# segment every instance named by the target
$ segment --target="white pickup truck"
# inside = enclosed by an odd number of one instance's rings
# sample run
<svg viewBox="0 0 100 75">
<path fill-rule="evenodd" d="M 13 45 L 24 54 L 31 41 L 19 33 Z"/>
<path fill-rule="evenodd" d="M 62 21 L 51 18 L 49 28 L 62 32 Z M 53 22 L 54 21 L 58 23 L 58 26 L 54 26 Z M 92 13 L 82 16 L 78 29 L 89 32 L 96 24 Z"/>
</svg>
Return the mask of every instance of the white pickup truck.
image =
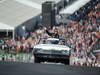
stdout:
<svg viewBox="0 0 100 75">
<path fill-rule="evenodd" d="M 62 40 L 54 38 L 47 38 L 49 39 L 45 39 L 45 43 L 42 43 L 41 45 L 41 43 L 34 46 L 33 52 L 35 59 L 34 58 L 35 63 L 46 62 L 44 61 L 51 62 L 55 62 L 59 63 L 60 61 L 60 63 L 69 64 L 69 58 L 70 48 L 67 46 L 63 44 L 65 43 L 64 40 Z"/>
</svg>

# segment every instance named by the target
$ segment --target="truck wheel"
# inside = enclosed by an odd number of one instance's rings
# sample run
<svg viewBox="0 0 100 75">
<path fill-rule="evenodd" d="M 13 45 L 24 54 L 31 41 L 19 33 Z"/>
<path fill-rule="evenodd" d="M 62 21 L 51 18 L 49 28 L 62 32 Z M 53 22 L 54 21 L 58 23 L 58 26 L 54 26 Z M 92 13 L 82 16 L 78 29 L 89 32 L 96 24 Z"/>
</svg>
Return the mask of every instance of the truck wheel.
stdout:
<svg viewBox="0 0 100 75">
<path fill-rule="evenodd" d="M 69 60 L 68 60 L 64 62 L 65 65 L 69 65 Z"/>
<path fill-rule="evenodd" d="M 41 61 L 37 58 L 35 56 L 34 63 L 40 63 Z"/>
</svg>

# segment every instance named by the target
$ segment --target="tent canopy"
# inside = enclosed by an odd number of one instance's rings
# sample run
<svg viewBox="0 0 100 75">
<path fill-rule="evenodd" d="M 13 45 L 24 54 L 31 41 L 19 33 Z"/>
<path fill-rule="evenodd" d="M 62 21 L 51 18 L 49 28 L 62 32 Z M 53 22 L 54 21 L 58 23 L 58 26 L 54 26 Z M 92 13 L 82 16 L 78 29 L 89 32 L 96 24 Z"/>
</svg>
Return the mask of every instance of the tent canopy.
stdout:
<svg viewBox="0 0 100 75">
<path fill-rule="evenodd" d="M 40 10 L 36 9 L 36 8 L 25 5 L 18 2 L 14 0 L 2 0 L 4 1 L 0 2 L 0 23 L 2 23 L 9 26 L 7 28 L 13 27 L 16 28 L 17 27 L 26 21 L 34 17 L 39 14 L 40 14 Z M 0 29 L 2 29 L 1 25 L 3 24 L 0 24 Z"/>
<path fill-rule="evenodd" d="M 14 30 L 14 27 L 12 27 L 3 23 L 0 23 L 0 30 Z"/>
<path fill-rule="evenodd" d="M 60 14 L 72 14 L 80 8 L 90 1 L 91 0 L 77 0 L 76 2 L 69 6 L 64 9 L 65 10 L 60 11 Z"/>
</svg>

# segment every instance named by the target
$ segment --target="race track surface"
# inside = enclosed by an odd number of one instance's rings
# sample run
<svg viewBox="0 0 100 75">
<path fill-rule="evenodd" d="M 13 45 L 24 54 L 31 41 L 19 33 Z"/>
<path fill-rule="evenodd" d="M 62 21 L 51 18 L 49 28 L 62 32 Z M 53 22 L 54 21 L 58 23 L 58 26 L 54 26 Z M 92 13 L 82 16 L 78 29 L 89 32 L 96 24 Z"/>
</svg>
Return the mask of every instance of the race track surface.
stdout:
<svg viewBox="0 0 100 75">
<path fill-rule="evenodd" d="M 30 63 L 32 64 L 26 63 L 19 63 L 5 62 L 0 62 L 0 75 L 100 75 L 100 68 L 85 67 L 76 67 L 74 66 L 75 67 L 64 65 L 50 64 L 34 64 Z"/>
</svg>

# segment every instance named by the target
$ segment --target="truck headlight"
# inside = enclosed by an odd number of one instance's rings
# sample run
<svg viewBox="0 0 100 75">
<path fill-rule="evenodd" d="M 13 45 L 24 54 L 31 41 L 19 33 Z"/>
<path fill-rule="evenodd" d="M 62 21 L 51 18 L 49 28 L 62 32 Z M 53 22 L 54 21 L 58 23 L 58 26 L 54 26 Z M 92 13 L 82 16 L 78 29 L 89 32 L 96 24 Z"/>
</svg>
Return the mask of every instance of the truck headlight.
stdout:
<svg viewBox="0 0 100 75">
<path fill-rule="evenodd" d="M 70 53 L 66 50 L 64 50 L 63 49 L 62 54 L 68 54 Z"/>
<path fill-rule="evenodd" d="M 38 53 L 43 53 L 43 50 L 37 50 Z"/>
</svg>

